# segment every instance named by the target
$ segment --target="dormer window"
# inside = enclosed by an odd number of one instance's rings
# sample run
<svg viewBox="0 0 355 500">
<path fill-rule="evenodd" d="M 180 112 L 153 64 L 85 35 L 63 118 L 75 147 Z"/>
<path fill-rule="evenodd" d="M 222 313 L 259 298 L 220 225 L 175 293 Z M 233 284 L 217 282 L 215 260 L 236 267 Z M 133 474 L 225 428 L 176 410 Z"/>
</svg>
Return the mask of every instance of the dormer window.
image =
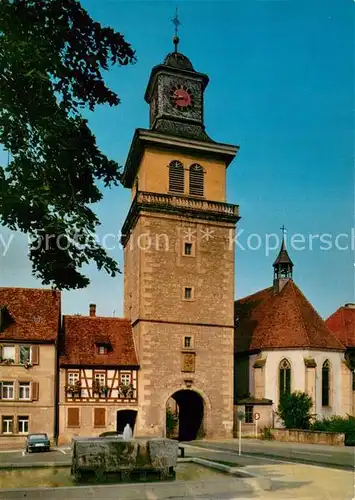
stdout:
<svg viewBox="0 0 355 500">
<path fill-rule="evenodd" d="M 97 348 L 98 354 L 102 355 L 106 355 L 108 353 L 108 349 L 107 345 L 104 345 L 101 344 L 97 345 Z"/>
</svg>

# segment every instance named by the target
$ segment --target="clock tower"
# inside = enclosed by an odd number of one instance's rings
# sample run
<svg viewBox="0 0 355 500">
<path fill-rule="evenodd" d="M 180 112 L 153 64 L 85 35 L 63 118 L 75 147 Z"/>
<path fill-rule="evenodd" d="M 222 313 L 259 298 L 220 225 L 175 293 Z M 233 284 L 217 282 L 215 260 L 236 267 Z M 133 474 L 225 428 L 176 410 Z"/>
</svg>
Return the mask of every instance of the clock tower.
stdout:
<svg viewBox="0 0 355 500">
<path fill-rule="evenodd" d="M 152 70 L 144 99 L 150 106 L 150 129 L 136 129 L 128 154 L 122 178 L 123 185 L 132 191 L 132 203 L 122 229 L 122 241 L 124 248 L 124 313 L 131 321 L 140 367 L 138 379 L 138 401 L 135 436 L 169 436 L 173 432 L 181 441 L 201 437 L 231 437 L 233 428 L 234 280 L 234 243 L 235 227 L 239 217 L 238 206 L 226 203 L 226 170 L 238 152 L 238 146 L 212 141 L 205 131 L 203 111 L 204 92 L 209 80 L 208 76 L 195 70 L 189 59 L 177 50 L 178 37 L 174 37 L 175 51 L 167 55 L 162 64 L 155 66 Z M 167 425 L 166 411 L 177 413 L 178 427 L 173 431 Z"/>
<path fill-rule="evenodd" d="M 203 105 L 204 91 L 209 81 L 208 76 L 194 70 L 192 64 L 187 57 L 176 51 L 167 55 L 163 63 L 154 67 L 152 71 L 144 99 L 150 104 L 150 129 L 203 140 L 210 140 L 205 131 L 203 120 Z"/>
</svg>

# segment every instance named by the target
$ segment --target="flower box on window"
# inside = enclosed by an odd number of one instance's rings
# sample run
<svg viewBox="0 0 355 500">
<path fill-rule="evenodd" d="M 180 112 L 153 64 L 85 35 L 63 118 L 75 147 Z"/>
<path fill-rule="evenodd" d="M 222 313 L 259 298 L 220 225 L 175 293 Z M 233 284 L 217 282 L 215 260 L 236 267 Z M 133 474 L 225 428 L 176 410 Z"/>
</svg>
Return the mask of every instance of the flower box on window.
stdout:
<svg viewBox="0 0 355 500">
<path fill-rule="evenodd" d="M 77 381 L 73 384 L 69 384 L 65 386 L 65 389 L 66 393 L 71 395 L 72 396 L 80 396 L 81 392 L 81 382 L 79 381 Z"/>
<path fill-rule="evenodd" d="M 4 358 L 0 357 L 0 364 L 5 365 L 10 365 L 15 363 L 14 359 L 10 358 Z"/>
<path fill-rule="evenodd" d="M 130 384 L 120 383 L 117 389 L 118 389 L 119 397 L 126 398 L 132 398 L 134 389 L 133 385 L 131 382 Z"/>
</svg>

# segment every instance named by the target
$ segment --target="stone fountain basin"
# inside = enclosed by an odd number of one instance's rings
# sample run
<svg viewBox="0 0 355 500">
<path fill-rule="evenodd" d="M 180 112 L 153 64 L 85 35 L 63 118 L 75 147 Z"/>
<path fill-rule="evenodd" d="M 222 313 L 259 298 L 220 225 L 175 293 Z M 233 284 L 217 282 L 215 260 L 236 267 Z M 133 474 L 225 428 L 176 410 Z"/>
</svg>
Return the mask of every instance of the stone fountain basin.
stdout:
<svg viewBox="0 0 355 500">
<path fill-rule="evenodd" d="M 72 462 L 72 474 L 79 479 L 81 475 L 92 471 L 96 476 L 106 473 L 124 473 L 129 474 L 135 471 L 152 472 L 156 472 L 166 477 L 173 472 L 177 464 L 178 448 L 178 444 L 176 441 L 164 438 L 138 438 L 127 440 L 119 439 L 116 437 L 103 437 L 99 438 L 73 438 L 72 445 L 73 449 Z"/>
</svg>

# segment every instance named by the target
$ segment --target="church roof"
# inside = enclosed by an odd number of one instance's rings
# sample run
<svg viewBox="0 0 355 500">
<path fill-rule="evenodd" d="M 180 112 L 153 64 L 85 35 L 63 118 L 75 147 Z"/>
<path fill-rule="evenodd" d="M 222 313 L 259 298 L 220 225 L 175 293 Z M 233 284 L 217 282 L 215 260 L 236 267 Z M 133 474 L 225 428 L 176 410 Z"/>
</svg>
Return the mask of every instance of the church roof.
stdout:
<svg viewBox="0 0 355 500">
<path fill-rule="evenodd" d="M 292 267 L 293 265 L 286 248 L 284 240 L 283 239 L 280 251 L 277 258 L 276 259 L 273 264 L 274 267 L 278 265 L 279 264 L 290 264 Z"/>
<path fill-rule="evenodd" d="M 325 349 L 344 350 L 344 346 L 331 332 L 316 311 L 293 281 L 289 280 L 279 293 L 275 293 L 273 286 L 235 302 L 235 352 L 256 351 L 266 349 Z"/>
<path fill-rule="evenodd" d="M 60 292 L 49 289 L 21 288 L 8 287 L 0 287 L 0 341 L 22 341 L 45 342 L 55 343 L 58 335 L 60 320 L 60 304 L 61 296 Z"/>
<path fill-rule="evenodd" d="M 355 304 L 347 304 L 341 307 L 328 318 L 325 322 L 327 326 L 338 339 L 347 347 L 355 347 Z"/>
</svg>

